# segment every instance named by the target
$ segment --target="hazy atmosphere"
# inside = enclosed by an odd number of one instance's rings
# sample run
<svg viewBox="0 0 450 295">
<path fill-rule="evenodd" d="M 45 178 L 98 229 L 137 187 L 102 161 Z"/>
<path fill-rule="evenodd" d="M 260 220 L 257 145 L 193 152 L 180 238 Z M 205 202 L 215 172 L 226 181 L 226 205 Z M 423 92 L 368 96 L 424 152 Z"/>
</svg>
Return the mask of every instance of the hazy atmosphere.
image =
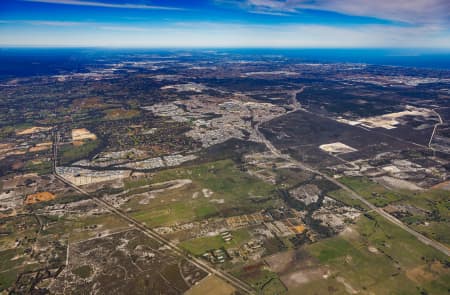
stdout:
<svg viewBox="0 0 450 295">
<path fill-rule="evenodd" d="M 108 295 L 450 295 L 450 0 L 241 0 L 0 0 L 0 295 L 96 294 Z"/>
<path fill-rule="evenodd" d="M 346 48 L 391 47 L 404 48 L 408 47 L 423 48 L 450 48 L 450 2 L 446 0 L 381 0 L 377 1 L 365 0 L 307 0 L 196 0 L 151 1 L 111 0 L 94 1 L 76 0 L 3 0 L 0 4 L 0 44 L 4 46 L 55 46 L 84 47 L 101 46 L 124 47 L 287 47 Z"/>
</svg>

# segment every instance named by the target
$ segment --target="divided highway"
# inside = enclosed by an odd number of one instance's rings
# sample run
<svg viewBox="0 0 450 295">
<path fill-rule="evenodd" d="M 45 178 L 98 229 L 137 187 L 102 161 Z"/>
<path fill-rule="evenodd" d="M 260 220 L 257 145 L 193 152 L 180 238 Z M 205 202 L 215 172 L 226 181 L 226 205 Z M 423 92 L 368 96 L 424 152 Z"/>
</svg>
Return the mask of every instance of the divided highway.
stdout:
<svg viewBox="0 0 450 295">
<path fill-rule="evenodd" d="M 246 294 L 254 294 L 255 292 L 249 285 L 224 271 L 216 269 L 207 263 L 199 259 L 187 254 L 177 246 L 163 237 L 161 235 L 132 218 L 119 209 L 110 204 L 102 199 L 92 195 L 64 178 L 56 172 L 57 163 L 59 134 L 57 130 L 53 130 L 53 145 L 52 147 L 53 151 L 52 168 L 54 176 L 63 183 L 71 187 L 75 190 L 91 199 L 96 203 L 127 222 L 132 225 L 138 230 L 147 236 L 157 241 L 171 249 L 175 253 L 188 260 L 200 269 L 210 274 L 213 274 L 232 285 L 238 290 Z"/>
<path fill-rule="evenodd" d="M 409 227 L 399 220 L 382 209 L 377 207 L 348 187 L 328 175 L 310 167 L 303 163 L 290 157 L 289 155 L 283 154 L 265 137 L 259 129 L 261 123 L 257 123 L 254 128 L 262 143 L 264 143 L 271 153 L 280 158 L 282 158 L 299 168 L 321 176 L 331 182 L 348 192 L 353 198 L 358 200 L 364 204 L 370 209 L 377 213 L 384 218 L 394 224 L 416 237 L 421 242 L 432 247 L 450 257 L 450 249 L 446 246 L 419 233 Z M 293 104 L 294 109 L 287 113 L 292 113 L 301 109 L 298 103 Z M 292 92 L 292 96 L 291 100 L 296 100 L 296 94 L 303 92 L 303 87 L 301 90 Z"/>
<path fill-rule="evenodd" d="M 196 266 L 209 274 L 213 274 L 227 282 L 243 293 L 248 294 L 254 294 L 255 292 L 248 284 L 229 274 L 224 271 L 215 268 L 204 261 L 187 254 L 176 245 L 159 234 L 131 217 L 119 209 L 102 199 L 92 195 L 69 181 L 57 173 L 56 166 L 57 168 L 58 150 L 59 134 L 56 128 L 53 131 L 53 157 L 52 170 L 56 178 L 80 193 L 88 197 L 101 206 L 130 224 L 147 236 L 165 245 L 182 257 L 188 260 Z M 358 194 L 350 188 L 328 175 L 310 167 L 302 162 L 294 159 L 288 155 L 281 153 L 262 133 L 259 129 L 261 121 L 254 125 L 254 129 L 260 140 L 272 154 L 289 162 L 294 166 L 304 170 L 321 176 L 349 193 L 353 198 L 358 200 L 375 212 L 393 224 L 401 228 L 414 236 L 421 242 L 435 249 L 450 257 L 450 249 L 444 245 L 434 240 L 428 238 L 412 229 L 393 216 L 382 209 L 377 207 Z M 293 108 L 288 114 L 302 109 L 296 98 L 297 94 L 301 93 L 304 88 L 299 89 L 291 92 L 291 104 Z M 433 135 L 430 140 L 430 144 L 433 137 Z"/>
</svg>

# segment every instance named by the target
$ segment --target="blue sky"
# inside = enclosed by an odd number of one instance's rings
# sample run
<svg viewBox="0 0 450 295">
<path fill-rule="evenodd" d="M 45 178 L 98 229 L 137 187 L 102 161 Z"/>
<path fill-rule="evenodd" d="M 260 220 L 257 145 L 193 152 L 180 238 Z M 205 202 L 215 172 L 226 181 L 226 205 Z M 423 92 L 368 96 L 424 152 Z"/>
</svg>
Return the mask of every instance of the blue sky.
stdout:
<svg viewBox="0 0 450 295">
<path fill-rule="evenodd" d="M 229 47 L 329 48 L 427 48 L 450 49 L 450 0 L 199 0 L 195 1 L 165 0 L 0 0 L 0 46 L 94 47 L 99 46 L 122 47 Z"/>
</svg>

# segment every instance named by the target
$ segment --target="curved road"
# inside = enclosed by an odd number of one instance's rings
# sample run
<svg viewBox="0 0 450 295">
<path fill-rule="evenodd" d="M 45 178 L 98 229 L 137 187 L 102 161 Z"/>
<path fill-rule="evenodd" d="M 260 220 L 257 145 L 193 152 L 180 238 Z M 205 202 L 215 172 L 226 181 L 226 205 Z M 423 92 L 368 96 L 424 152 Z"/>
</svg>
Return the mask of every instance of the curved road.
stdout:
<svg viewBox="0 0 450 295">
<path fill-rule="evenodd" d="M 432 146 L 432 142 L 434 137 L 436 133 L 437 128 L 442 125 L 444 124 L 444 122 L 442 118 L 438 112 L 434 109 L 433 108 L 433 113 L 438 117 L 439 121 L 434 127 L 429 141 L 428 146 L 433 152 L 434 154 L 436 151 Z"/>
</svg>

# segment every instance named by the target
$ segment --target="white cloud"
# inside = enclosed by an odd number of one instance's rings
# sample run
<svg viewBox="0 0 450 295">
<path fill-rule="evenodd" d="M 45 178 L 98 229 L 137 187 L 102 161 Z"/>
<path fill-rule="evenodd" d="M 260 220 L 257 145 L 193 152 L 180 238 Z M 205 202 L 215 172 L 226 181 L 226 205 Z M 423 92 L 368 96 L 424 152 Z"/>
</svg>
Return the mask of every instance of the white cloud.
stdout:
<svg viewBox="0 0 450 295">
<path fill-rule="evenodd" d="M 238 47 L 309 48 L 363 48 L 386 47 L 409 48 L 445 48 L 450 49 L 450 32 L 441 30 L 438 26 L 415 26 L 403 27 L 380 25 L 370 25 L 355 27 L 340 27 L 321 25 L 250 25 L 231 23 L 185 22 L 162 26 L 119 26 L 112 24 L 90 24 L 88 30 L 81 26 L 74 28 L 70 35 L 63 30 L 57 31 L 50 34 L 45 30 L 33 30 L 31 34 L 24 32 L 16 32 L 0 31 L 2 37 L 0 42 L 5 45 L 50 46 L 101 46 L 124 47 Z"/>
<path fill-rule="evenodd" d="M 113 31 L 118 32 L 150 32 L 155 31 L 150 28 L 144 27 L 127 26 L 109 25 L 102 25 L 97 27 L 99 28 L 97 29 Z"/>
<path fill-rule="evenodd" d="M 67 5 L 82 6 L 99 7 L 110 8 L 129 9 L 133 9 L 156 10 L 184 10 L 181 8 L 165 6 L 160 6 L 141 4 L 136 4 L 124 3 L 122 4 L 92 1 L 74 0 L 22 0 L 28 2 L 32 2 L 52 4 Z"/>
<path fill-rule="evenodd" d="M 58 21 L 38 20 L 31 20 L 29 21 L 22 21 L 25 23 L 33 25 L 53 26 L 62 27 L 76 26 L 81 25 L 85 25 L 89 23 L 79 22 L 62 21 Z"/>
<path fill-rule="evenodd" d="M 309 9 L 335 12 L 348 15 L 372 17 L 397 21 L 412 23 L 450 23 L 450 0 L 217 0 L 218 2 L 225 1 L 229 4 L 232 3 L 253 12 L 259 12 L 263 13 L 272 12 L 280 12 L 295 13 L 304 9 Z"/>
<path fill-rule="evenodd" d="M 0 20 L 0 24 L 25 24 L 39 26 L 46 26 L 65 27 L 78 26 L 85 25 L 89 25 L 93 23 L 89 22 L 79 22 L 67 21 L 47 20 Z"/>
</svg>

